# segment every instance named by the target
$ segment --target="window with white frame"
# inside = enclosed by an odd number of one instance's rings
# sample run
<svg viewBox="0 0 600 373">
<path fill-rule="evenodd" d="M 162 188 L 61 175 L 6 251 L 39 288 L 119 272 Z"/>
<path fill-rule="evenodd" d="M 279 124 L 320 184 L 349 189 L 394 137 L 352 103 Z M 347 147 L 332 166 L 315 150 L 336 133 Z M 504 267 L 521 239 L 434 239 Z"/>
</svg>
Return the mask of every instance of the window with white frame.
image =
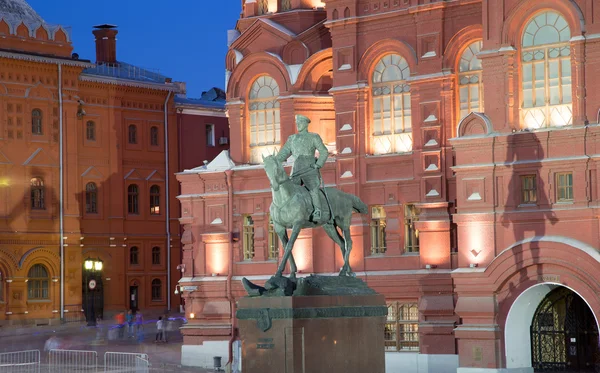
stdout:
<svg viewBox="0 0 600 373">
<path fill-rule="evenodd" d="M 571 59 L 570 42 L 571 35 L 569 25 L 561 15 L 552 11 L 546 11 L 532 18 L 525 28 L 522 40 L 521 62 L 522 68 L 522 98 L 521 123 L 526 128 L 534 129 L 548 127 L 572 125 Z"/>
<path fill-rule="evenodd" d="M 206 127 L 206 145 L 212 147 L 216 146 L 215 145 L 215 128 L 213 124 L 207 124 Z"/>
<path fill-rule="evenodd" d="M 250 90 L 248 103 L 250 123 L 250 163 L 262 163 L 262 157 L 271 154 L 278 149 L 281 140 L 280 135 L 280 105 L 278 101 L 279 92 L 279 88 L 275 80 L 271 77 L 267 75 L 263 75 L 255 80 Z"/>
<path fill-rule="evenodd" d="M 459 109 L 459 121 L 461 120 L 472 112 L 482 112 L 483 108 L 482 64 L 481 61 L 477 56 L 481 49 L 482 45 L 482 41 L 477 41 L 468 45 L 461 55 L 458 71 Z"/>
<path fill-rule="evenodd" d="M 372 78 L 372 112 L 373 116 L 372 147 L 374 154 L 404 153 L 412 151 L 411 98 L 409 85 L 406 80 L 410 75 L 410 71 L 407 61 L 401 56 L 397 54 L 389 54 L 380 59 L 375 67 Z"/>
</svg>

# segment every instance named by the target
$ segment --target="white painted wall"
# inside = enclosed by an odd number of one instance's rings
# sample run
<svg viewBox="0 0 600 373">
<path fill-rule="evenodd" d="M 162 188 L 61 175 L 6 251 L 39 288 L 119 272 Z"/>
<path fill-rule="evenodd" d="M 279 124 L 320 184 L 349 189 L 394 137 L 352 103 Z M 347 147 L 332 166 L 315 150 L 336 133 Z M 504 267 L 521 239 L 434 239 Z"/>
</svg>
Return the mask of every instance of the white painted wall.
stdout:
<svg viewBox="0 0 600 373">
<path fill-rule="evenodd" d="M 532 372 L 531 341 L 530 329 L 536 309 L 549 292 L 556 288 L 556 285 L 548 284 L 541 284 L 532 287 L 524 291 L 515 301 L 509 311 L 505 327 L 505 347 L 507 368 L 529 368 Z"/>
<path fill-rule="evenodd" d="M 432 355 L 415 353 L 385 352 L 386 368 L 386 373 L 456 373 L 458 365 L 458 355 Z"/>
<path fill-rule="evenodd" d="M 208 341 L 200 345 L 183 345 L 181 352 L 181 364 L 184 366 L 192 366 L 206 368 L 214 368 L 214 362 L 213 357 L 217 356 L 221 356 L 222 367 L 224 368 L 229 358 L 229 350 L 228 341 Z"/>
</svg>

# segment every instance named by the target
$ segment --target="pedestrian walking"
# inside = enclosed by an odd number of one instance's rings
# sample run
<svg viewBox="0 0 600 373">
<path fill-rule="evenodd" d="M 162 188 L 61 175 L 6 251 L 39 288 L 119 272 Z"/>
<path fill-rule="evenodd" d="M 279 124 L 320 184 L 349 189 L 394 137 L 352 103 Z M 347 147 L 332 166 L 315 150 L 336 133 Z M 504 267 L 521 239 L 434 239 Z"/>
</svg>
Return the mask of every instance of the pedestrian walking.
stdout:
<svg viewBox="0 0 600 373">
<path fill-rule="evenodd" d="M 115 316 L 115 320 L 117 324 L 119 337 L 121 340 L 124 336 L 125 316 L 124 313 L 125 312 L 120 312 Z"/>
<path fill-rule="evenodd" d="M 164 335 L 164 326 L 162 318 L 160 315 L 156 324 L 157 328 L 155 343 L 158 343 L 159 341 L 163 341 Z"/>
<path fill-rule="evenodd" d="M 135 315 L 135 322 L 138 341 L 141 342 L 143 339 L 143 317 L 142 313 L 138 310 Z"/>
<path fill-rule="evenodd" d="M 126 321 L 127 321 L 128 329 L 128 337 L 130 338 L 134 338 L 134 316 L 131 309 L 130 309 L 127 314 Z"/>
</svg>

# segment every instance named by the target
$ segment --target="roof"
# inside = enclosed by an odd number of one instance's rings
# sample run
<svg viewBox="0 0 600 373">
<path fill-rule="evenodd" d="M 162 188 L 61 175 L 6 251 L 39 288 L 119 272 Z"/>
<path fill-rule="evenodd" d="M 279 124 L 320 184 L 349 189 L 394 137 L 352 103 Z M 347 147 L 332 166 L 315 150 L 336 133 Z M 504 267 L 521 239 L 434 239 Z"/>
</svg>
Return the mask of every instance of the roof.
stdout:
<svg viewBox="0 0 600 373">
<path fill-rule="evenodd" d="M 45 24 L 45 22 L 37 12 L 24 0 L 0 0 L 0 17 L 5 18 L 11 20 L 21 20 L 27 23 Z"/>
<path fill-rule="evenodd" d="M 190 98 L 178 96 L 175 97 L 175 105 L 182 107 L 207 108 L 216 109 L 220 109 L 225 110 L 226 100 L 226 96 L 224 91 L 216 87 L 212 87 L 209 91 L 203 92 L 200 98 Z"/>
<path fill-rule="evenodd" d="M 115 64 L 98 64 L 94 67 L 88 68 L 83 71 L 84 74 L 130 80 L 139 81 L 147 83 L 157 83 L 162 84 L 167 83 L 168 78 L 157 71 L 152 71 L 123 62 L 118 62 Z"/>
</svg>

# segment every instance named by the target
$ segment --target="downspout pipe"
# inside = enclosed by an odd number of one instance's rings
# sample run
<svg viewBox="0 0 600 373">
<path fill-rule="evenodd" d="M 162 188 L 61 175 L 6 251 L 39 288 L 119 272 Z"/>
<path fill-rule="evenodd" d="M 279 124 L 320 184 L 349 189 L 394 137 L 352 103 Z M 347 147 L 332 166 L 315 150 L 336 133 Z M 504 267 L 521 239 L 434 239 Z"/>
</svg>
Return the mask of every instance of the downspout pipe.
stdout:
<svg viewBox="0 0 600 373">
<path fill-rule="evenodd" d="M 164 121 L 165 165 L 166 184 L 165 191 L 165 221 L 167 241 L 166 243 L 167 253 L 167 310 L 171 312 L 171 242 L 170 219 L 170 179 L 171 179 L 169 163 L 170 160 L 169 155 L 170 151 L 169 146 L 168 117 L 168 103 L 173 92 L 169 91 L 164 103 Z"/>
<path fill-rule="evenodd" d="M 63 103 L 62 80 L 62 64 L 58 63 L 58 88 L 59 110 L 59 190 L 59 225 L 60 237 L 59 241 L 60 245 L 60 317 L 61 321 L 64 321 L 64 317 L 65 299 L 64 295 L 65 291 L 65 264 L 64 241 L 64 158 L 64 154 Z"/>
<path fill-rule="evenodd" d="M 228 271 L 226 285 L 227 298 L 230 303 L 231 316 L 231 336 L 228 344 L 229 356 L 228 364 L 230 367 L 233 362 L 233 346 L 236 336 L 237 321 L 236 318 L 236 303 L 232 291 L 233 263 L 234 258 L 232 230 L 233 228 L 233 189 L 232 180 L 233 170 L 227 170 L 225 172 L 228 191 L 228 216 L 229 248 L 229 254 Z"/>
</svg>

